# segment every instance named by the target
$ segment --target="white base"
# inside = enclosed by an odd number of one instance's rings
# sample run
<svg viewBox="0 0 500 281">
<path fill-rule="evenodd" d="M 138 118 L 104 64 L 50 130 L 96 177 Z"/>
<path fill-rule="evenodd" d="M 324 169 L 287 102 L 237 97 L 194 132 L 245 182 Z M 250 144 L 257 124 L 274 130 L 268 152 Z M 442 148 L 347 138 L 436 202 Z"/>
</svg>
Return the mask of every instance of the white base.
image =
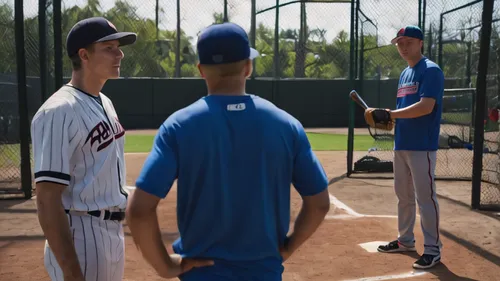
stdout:
<svg viewBox="0 0 500 281">
<path fill-rule="evenodd" d="M 366 251 L 370 253 L 374 253 L 378 252 L 377 250 L 378 246 L 387 244 L 390 242 L 382 241 L 372 241 L 374 242 L 370 242 L 359 244 L 359 246 L 366 250 Z"/>
</svg>

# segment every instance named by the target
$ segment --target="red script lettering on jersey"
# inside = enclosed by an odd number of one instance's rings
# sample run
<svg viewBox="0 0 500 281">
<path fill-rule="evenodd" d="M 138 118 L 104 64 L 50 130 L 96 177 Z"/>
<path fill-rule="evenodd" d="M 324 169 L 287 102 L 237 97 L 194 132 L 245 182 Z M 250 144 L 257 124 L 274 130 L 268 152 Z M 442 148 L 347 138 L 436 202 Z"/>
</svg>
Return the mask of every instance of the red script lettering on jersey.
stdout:
<svg viewBox="0 0 500 281">
<path fill-rule="evenodd" d="M 97 152 L 107 147 L 115 139 L 122 137 L 126 132 L 116 118 L 115 128 L 111 128 L 109 124 L 104 121 L 99 122 L 89 133 L 85 141 L 85 145 L 90 139 L 90 144 L 92 147 L 96 141 L 99 145 L 97 148 Z"/>
<path fill-rule="evenodd" d="M 119 122 L 118 118 L 115 117 L 116 122 L 115 123 L 115 129 L 113 131 L 114 135 L 115 134 L 114 138 L 117 139 L 118 139 L 124 135 L 125 133 L 125 131 L 121 124 Z"/>
<path fill-rule="evenodd" d="M 93 145 L 96 141 L 99 145 L 97 148 L 97 152 L 107 147 L 113 141 L 114 137 L 112 137 L 111 133 L 111 129 L 107 122 L 101 121 L 90 131 L 85 141 L 85 145 L 90 139 L 90 145 L 93 146 Z"/>
</svg>

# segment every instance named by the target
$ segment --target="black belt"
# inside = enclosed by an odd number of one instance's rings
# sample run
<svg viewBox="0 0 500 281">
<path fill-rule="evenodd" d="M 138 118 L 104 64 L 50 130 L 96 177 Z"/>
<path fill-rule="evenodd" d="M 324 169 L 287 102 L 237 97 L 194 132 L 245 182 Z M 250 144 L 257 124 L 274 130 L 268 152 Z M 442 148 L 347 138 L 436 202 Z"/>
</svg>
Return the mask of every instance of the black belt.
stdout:
<svg viewBox="0 0 500 281">
<path fill-rule="evenodd" d="M 108 210 L 100 211 L 101 210 L 97 210 L 93 211 L 86 211 L 88 212 L 82 211 L 82 213 L 90 214 L 89 215 L 100 218 L 102 213 L 104 211 L 103 220 L 113 220 L 120 221 L 124 220 L 125 216 L 125 212 L 112 212 Z M 66 214 L 70 213 L 70 210 L 65 210 Z"/>
</svg>

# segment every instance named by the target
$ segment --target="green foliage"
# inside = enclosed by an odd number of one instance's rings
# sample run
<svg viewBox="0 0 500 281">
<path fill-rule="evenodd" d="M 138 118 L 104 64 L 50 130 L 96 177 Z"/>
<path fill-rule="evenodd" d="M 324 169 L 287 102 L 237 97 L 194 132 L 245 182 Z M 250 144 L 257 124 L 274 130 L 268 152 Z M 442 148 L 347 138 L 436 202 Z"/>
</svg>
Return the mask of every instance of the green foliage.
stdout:
<svg viewBox="0 0 500 281">
<path fill-rule="evenodd" d="M 177 30 L 156 29 L 155 19 L 137 17 L 136 8 L 124 0 L 116 1 L 111 9 L 103 11 L 98 0 L 88 0 L 85 6 L 76 6 L 66 7 L 62 12 L 62 20 L 63 74 L 68 77 L 71 73 L 71 65 L 65 54 L 65 40 L 70 29 L 80 19 L 95 16 L 104 16 L 114 23 L 118 30 L 131 31 L 138 33 L 138 39 L 135 44 L 123 47 L 125 58 L 122 63 L 122 77 L 175 77 L 176 53 L 179 46 L 179 55 L 180 73 L 182 77 L 200 77 L 197 67 L 196 38 L 190 37 L 181 29 L 180 44 L 176 44 L 177 38 Z M 305 4 L 301 9 L 301 17 L 303 21 L 299 29 L 285 29 L 279 31 L 279 69 L 277 74 L 283 78 L 312 78 L 321 79 L 348 78 L 350 58 L 350 37 L 347 31 L 342 30 L 331 40 L 325 39 L 329 30 L 311 27 L 307 25 L 306 9 Z M 364 79 L 385 78 L 397 78 L 406 64 L 400 57 L 395 47 L 391 45 L 381 46 L 377 45 L 377 38 L 372 34 L 365 34 L 362 38 L 364 42 Z M 0 7 L 0 61 L 1 59 L 0 72 L 14 74 L 16 66 L 15 53 L 14 14 L 13 7 L 3 3 Z M 274 27 L 260 23 L 256 28 L 256 48 L 263 55 L 256 60 L 255 73 L 257 77 L 271 77 L 275 76 L 274 51 Z M 25 18 L 26 42 L 26 63 L 28 76 L 39 76 L 39 49 L 38 17 Z M 444 49 L 444 71 L 446 76 L 463 79 L 466 72 L 465 57 L 468 47 L 464 44 L 445 44 Z M 53 75 L 54 56 L 53 17 L 51 9 L 47 9 L 47 56 L 50 74 Z M 492 34 L 492 63 L 489 68 L 496 73 L 500 68 L 500 47 L 500 39 L 495 27 Z M 478 41 L 473 41 L 472 70 L 476 69 Z M 213 13 L 213 23 L 223 22 L 223 13 Z"/>
<path fill-rule="evenodd" d="M 14 8 L 6 4 L 2 4 L 0 7 L 0 49 L 3 51 L 0 51 L 0 61 L 3 63 L 0 63 L 0 73 L 11 73 L 11 74 L 16 72 L 15 49 L 15 41 L 14 18 Z"/>
</svg>

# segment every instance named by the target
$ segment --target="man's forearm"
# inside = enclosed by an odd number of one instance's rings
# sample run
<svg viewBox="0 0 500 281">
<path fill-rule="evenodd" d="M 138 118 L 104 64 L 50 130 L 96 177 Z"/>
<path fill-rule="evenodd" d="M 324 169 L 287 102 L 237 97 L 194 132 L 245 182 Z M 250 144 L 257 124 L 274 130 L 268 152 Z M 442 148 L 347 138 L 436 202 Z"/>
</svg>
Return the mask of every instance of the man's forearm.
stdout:
<svg viewBox="0 0 500 281">
<path fill-rule="evenodd" d="M 83 279 L 83 275 L 81 269 L 74 246 L 72 235 L 66 214 L 61 204 L 55 204 L 49 200 L 44 200 L 43 196 L 37 196 L 38 219 L 45 236 L 52 251 L 65 277 L 68 278 Z"/>
<path fill-rule="evenodd" d="M 427 108 L 422 102 L 418 102 L 408 107 L 407 107 L 395 110 L 391 110 L 391 117 L 395 119 L 402 119 L 417 118 L 428 114 L 432 112 L 432 108 Z"/>
<path fill-rule="evenodd" d="M 294 229 L 292 233 L 289 238 L 288 245 L 286 245 L 287 250 L 291 253 L 298 249 L 312 234 L 316 231 L 323 221 L 329 209 L 325 208 L 307 207 L 303 205 L 298 215 L 294 225 Z"/>
<path fill-rule="evenodd" d="M 163 242 L 161 236 L 161 234 L 157 219 L 156 211 L 147 214 L 143 213 L 141 214 L 127 213 L 127 223 L 132 233 L 134 242 L 141 252 L 146 261 L 151 265 L 160 276 L 166 276 L 169 266 L 172 262 Z"/>
</svg>

